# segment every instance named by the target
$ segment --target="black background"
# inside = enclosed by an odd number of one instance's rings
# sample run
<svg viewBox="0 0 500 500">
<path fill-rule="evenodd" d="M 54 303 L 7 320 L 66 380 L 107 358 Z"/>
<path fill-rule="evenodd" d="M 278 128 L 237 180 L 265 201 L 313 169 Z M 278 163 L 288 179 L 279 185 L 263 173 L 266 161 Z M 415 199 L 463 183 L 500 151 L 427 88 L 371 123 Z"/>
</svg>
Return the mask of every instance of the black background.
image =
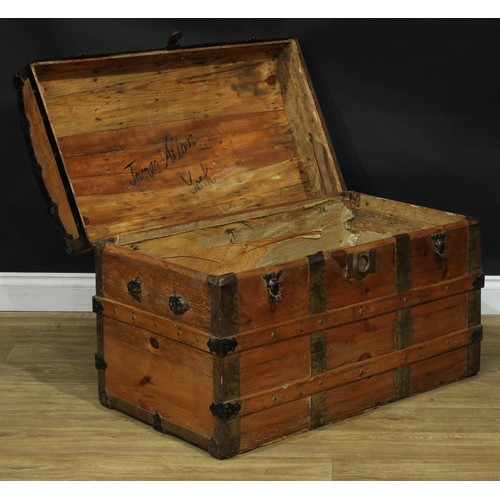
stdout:
<svg viewBox="0 0 500 500">
<path fill-rule="evenodd" d="M 490 275 L 500 275 L 500 239 L 497 234 L 500 178 L 500 66 L 500 21 L 492 19 L 397 19 L 391 20 L 369 19 L 97 19 L 17 20 L 0 20 L 0 72 L 1 137 L 0 198 L 0 272 L 94 272 L 93 253 L 67 256 L 45 208 L 45 204 L 34 178 L 21 130 L 12 75 L 32 60 L 72 56 L 80 53 L 97 54 L 164 47 L 170 32 L 179 28 L 184 31 L 182 45 L 242 40 L 252 37 L 264 39 L 292 36 L 299 39 L 347 186 L 351 190 L 477 217 L 481 219 L 483 230 L 483 270 Z"/>
</svg>

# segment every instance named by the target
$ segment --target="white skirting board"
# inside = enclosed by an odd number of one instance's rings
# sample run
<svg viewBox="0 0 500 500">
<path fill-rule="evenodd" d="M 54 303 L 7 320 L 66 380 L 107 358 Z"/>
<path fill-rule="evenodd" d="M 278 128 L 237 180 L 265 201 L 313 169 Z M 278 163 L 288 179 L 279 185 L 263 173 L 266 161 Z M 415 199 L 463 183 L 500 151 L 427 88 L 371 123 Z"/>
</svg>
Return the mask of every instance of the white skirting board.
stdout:
<svg viewBox="0 0 500 500">
<path fill-rule="evenodd" d="M 0 273 L 0 311 L 65 311 L 84 312 L 92 310 L 92 297 L 95 293 L 95 275 L 91 273 L 76 273 L 72 274 L 60 273 Z M 500 276 L 486 276 L 484 289 L 482 291 L 482 314 L 500 314 Z"/>
<path fill-rule="evenodd" d="M 485 276 L 485 286 L 482 290 L 481 301 L 481 310 L 482 314 L 500 314 L 500 276 Z"/>
<path fill-rule="evenodd" d="M 64 273 L 0 273 L 0 311 L 68 311 L 79 312 L 92 311 L 92 297 L 95 293 L 95 273 L 76 273 L 72 274 Z"/>
</svg>

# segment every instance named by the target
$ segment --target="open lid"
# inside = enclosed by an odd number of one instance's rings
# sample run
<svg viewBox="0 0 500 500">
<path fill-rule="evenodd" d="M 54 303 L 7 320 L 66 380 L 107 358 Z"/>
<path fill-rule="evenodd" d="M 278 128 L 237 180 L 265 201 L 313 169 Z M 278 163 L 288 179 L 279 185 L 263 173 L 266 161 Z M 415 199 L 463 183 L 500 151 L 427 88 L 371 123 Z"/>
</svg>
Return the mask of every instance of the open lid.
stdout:
<svg viewBox="0 0 500 500">
<path fill-rule="evenodd" d="M 68 253 L 88 250 L 100 240 L 133 232 L 142 233 L 160 228 L 281 205 L 336 193 L 346 190 L 296 39 L 281 40 L 214 45 L 102 56 L 34 62 L 16 78 L 24 127 L 37 174 L 47 197 L 50 212 L 60 228 Z"/>
</svg>

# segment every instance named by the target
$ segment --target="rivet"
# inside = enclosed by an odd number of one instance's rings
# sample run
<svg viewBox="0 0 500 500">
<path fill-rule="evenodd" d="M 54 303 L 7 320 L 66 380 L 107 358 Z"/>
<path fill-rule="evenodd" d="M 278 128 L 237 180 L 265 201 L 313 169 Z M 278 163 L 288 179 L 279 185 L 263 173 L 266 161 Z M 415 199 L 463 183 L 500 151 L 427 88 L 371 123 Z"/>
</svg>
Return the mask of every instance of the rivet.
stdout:
<svg viewBox="0 0 500 500">
<path fill-rule="evenodd" d="M 200 339 L 198 336 L 195 338 L 196 342 L 199 342 L 200 340 Z"/>
<path fill-rule="evenodd" d="M 319 320 L 319 325 L 323 325 L 324 324 L 324 320 Z"/>
<path fill-rule="evenodd" d="M 403 355 L 402 359 L 406 361 L 407 359 L 407 355 Z"/>
<path fill-rule="evenodd" d="M 449 286 L 446 286 L 445 289 L 445 291 L 449 291 Z"/>
<path fill-rule="evenodd" d="M 132 320 L 136 320 L 136 316 L 134 313 L 132 316 Z"/>
<path fill-rule="evenodd" d="M 323 381 L 319 381 L 319 386 L 323 386 L 324 382 Z"/>
<path fill-rule="evenodd" d="M 158 327 L 158 323 L 156 322 L 154 322 L 154 326 L 157 327 Z"/>
<path fill-rule="evenodd" d="M 409 299 L 407 298 L 409 297 L 404 297 L 403 300 L 404 303 L 407 303 Z"/>
<path fill-rule="evenodd" d="M 271 334 L 271 338 L 273 338 L 273 339 L 277 337 L 277 333 L 276 332 L 272 332 Z"/>
<path fill-rule="evenodd" d="M 360 377 L 363 377 L 364 373 L 364 369 L 360 369 L 359 374 Z"/>
<path fill-rule="evenodd" d="M 360 308 L 359 311 L 360 316 L 363 316 L 364 312 L 364 309 L 362 308 Z"/>
<path fill-rule="evenodd" d="M 274 396 L 272 396 L 272 401 L 275 402 L 277 401 L 277 398 Z"/>
<path fill-rule="evenodd" d="M 450 343 L 450 341 L 448 340 L 444 343 L 447 345 L 451 344 Z"/>
<path fill-rule="evenodd" d="M 177 333 L 178 338 L 181 338 L 182 334 L 182 333 L 178 328 Z"/>
<path fill-rule="evenodd" d="M 116 308 L 113 308 L 112 310 L 113 314 L 116 314 L 117 312 Z"/>
</svg>

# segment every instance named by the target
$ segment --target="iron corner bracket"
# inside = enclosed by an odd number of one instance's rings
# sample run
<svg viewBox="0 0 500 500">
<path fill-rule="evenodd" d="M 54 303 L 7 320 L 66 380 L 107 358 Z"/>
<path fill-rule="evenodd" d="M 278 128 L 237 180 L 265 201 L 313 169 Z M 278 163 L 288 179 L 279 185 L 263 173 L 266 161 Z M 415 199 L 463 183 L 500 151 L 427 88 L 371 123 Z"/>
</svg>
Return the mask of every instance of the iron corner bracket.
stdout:
<svg viewBox="0 0 500 500">
<path fill-rule="evenodd" d="M 110 397 L 107 392 L 103 391 L 102 390 L 99 394 L 99 398 L 101 405 L 109 409 L 113 409 L 113 407 L 110 400 Z"/>
<path fill-rule="evenodd" d="M 473 288 L 475 289 L 479 289 L 484 288 L 485 284 L 485 275 L 482 273 L 476 276 L 472 284 Z"/>
<path fill-rule="evenodd" d="M 215 402 L 210 405 L 210 410 L 213 416 L 217 417 L 222 420 L 225 421 L 229 420 L 231 417 L 237 415 L 241 408 L 241 406 L 238 402 L 232 403 L 215 403 Z"/>
<path fill-rule="evenodd" d="M 97 353 L 95 355 L 95 368 L 100 371 L 102 371 L 106 370 L 107 366 L 107 364 L 103 356 Z"/>
<path fill-rule="evenodd" d="M 479 325 L 472 330 L 470 337 L 471 342 L 474 343 L 478 343 L 482 341 L 483 337 L 483 326 Z"/>
<path fill-rule="evenodd" d="M 230 353 L 234 352 L 237 346 L 237 340 L 234 338 L 212 338 L 208 340 L 207 345 L 210 352 L 215 354 L 219 357 L 224 357 Z"/>
<path fill-rule="evenodd" d="M 104 307 L 102 302 L 97 296 L 93 296 L 92 299 L 92 309 L 94 313 L 98 314 L 102 314 L 104 310 Z"/>
<path fill-rule="evenodd" d="M 162 433 L 166 433 L 163 423 L 164 420 L 161 414 L 157 412 L 153 416 L 153 423 L 152 425 L 154 430 Z"/>
</svg>

